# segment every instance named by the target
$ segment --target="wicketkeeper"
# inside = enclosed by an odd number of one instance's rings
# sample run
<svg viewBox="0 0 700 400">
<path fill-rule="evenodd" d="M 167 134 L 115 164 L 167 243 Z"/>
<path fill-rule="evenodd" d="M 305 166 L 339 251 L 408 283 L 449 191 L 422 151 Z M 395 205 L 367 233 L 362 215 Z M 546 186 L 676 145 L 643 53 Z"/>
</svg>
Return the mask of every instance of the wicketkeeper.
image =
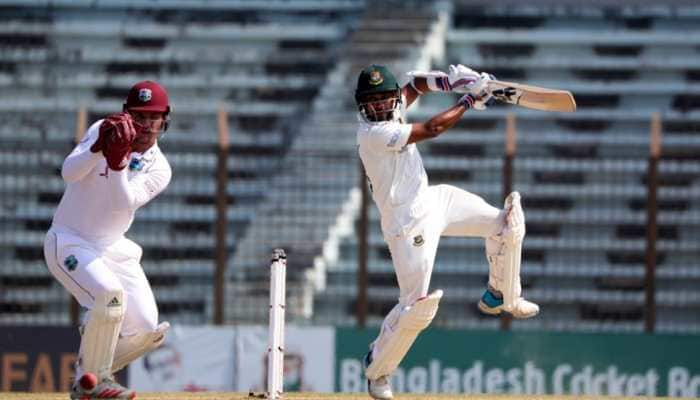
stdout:
<svg viewBox="0 0 700 400">
<path fill-rule="evenodd" d="M 440 236 L 484 237 L 486 242 L 486 254 L 489 265 L 489 285 L 477 306 L 483 312 L 496 315 L 506 311 L 517 318 L 533 318 L 539 311 L 539 307 L 521 297 L 520 268 L 521 245 L 525 232 L 525 222 L 519 194 L 515 192 L 506 197 L 504 209 L 498 209 L 488 204 L 479 196 L 450 185 L 428 186 L 427 175 L 415 143 L 439 136 L 459 121 L 468 109 L 485 110 L 491 98 L 485 90 L 485 83 L 493 78 L 484 72 L 480 74 L 462 65 L 450 66 L 450 72 L 410 72 L 410 83 L 400 88 L 392 73 L 382 65 L 370 65 L 359 74 L 355 95 L 360 116 L 357 134 L 358 150 L 372 190 L 372 195 L 381 215 L 381 228 L 391 254 L 400 290 L 398 303 L 385 318 L 379 336 L 371 345 L 364 361 L 369 393 L 375 399 L 393 399 L 389 378 L 407 352 L 419 333 L 430 324 L 436 313 L 442 294 L 441 289 L 427 294 Z M 424 122 L 406 123 L 403 112 L 422 94 L 430 91 L 464 93 L 455 105 Z"/>
<path fill-rule="evenodd" d="M 44 244 L 45 259 L 52 274 L 88 311 L 81 332 L 81 340 L 75 380 L 70 393 L 71 399 L 133 399 L 136 393 L 114 381 L 113 374 L 137 358 L 162 344 L 169 323 L 158 323 L 158 311 L 152 290 L 141 266 L 142 248 L 125 237 L 137 209 L 149 202 L 166 188 L 172 176 L 170 165 L 156 143 L 159 135 L 167 129 L 170 108 L 167 93 L 163 87 L 153 81 L 142 81 L 130 89 L 121 113 L 113 114 L 93 124 L 87 131 L 83 139 L 64 160 L 61 173 L 67 185 L 56 211 Z"/>
</svg>

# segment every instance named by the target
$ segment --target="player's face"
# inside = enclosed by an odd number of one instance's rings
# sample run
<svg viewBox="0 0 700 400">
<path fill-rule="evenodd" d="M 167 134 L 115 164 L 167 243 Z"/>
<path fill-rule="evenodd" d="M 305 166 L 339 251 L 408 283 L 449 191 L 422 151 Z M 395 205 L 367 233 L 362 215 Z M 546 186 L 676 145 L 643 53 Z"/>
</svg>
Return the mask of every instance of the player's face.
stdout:
<svg viewBox="0 0 700 400">
<path fill-rule="evenodd" d="M 390 91 L 388 92 L 383 92 L 366 95 L 363 100 L 362 106 L 364 107 L 365 113 L 370 120 L 377 121 L 384 121 L 391 120 L 393 116 L 392 114 L 395 110 L 398 100 L 396 95 L 396 91 Z"/>
<path fill-rule="evenodd" d="M 136 124 L 141 125 L 144 129 L 139 132 L 132 144 L 132 150 L 141 153 L 150 148 L 155 142 L 163 127 L 164 121 L 164 114 L 160 112 L 140 111 L 135 111 L 131 110 L 129 113 Z"/>
</svg>

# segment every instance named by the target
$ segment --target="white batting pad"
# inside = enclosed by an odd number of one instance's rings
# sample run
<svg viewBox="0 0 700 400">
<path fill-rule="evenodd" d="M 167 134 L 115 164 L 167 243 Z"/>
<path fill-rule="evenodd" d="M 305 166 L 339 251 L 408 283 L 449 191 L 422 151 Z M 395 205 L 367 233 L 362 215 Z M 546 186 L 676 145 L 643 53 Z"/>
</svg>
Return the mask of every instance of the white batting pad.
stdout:
<svg viewBox="0 0 700 400">
<path fill-rule="evenodd" d="M 506 198 L 505 207 L 509 211 L 506 218 L 507 222 L 507 228 L 504 233 L 503 238 L 505 246 L 504 269 L 504 286 L 502 291 L 504 299 L 504 308 L 507 312 L 512 310 L 521 293 L 521 285 L 520 276 L 522 244 L 525 234 L 525 219 L 521 204 L 519 192 L 513 192 Z"/>
<path fill-rule="evenodd" d="M 506 212 L 506 226 L 501 234 L 486 238 L 486 252 L 490 267 L 489 274 L 489 285 L 503 294 L 503 310 L 512 311 L 521 294 L 521 285 L 520 276 L 522 243 L 525 233 L 525 220 L 518 191 L 513 192 L 506 198 L 504 208 Z"/>
<path fill-rule="evenodd" d="M 119 338 L 115 349 L 113 365 L 111 370 L 113 374 L 124 368 L 133 361 L 155 349 L 161 345 L 164 341 L 166 332 L 170 327 L 169 322 L 161 322 L 154 332 L 142 333 L 126 337 Z"/>
<path fill-rule="evenodd" d="M 412 306 L 408 306 L 403 309 L 396 325 L 396 329 L 367 368 L 365 374 L 368 379 L 373 380 L 391 374 L 397 367 L 408 351 L 420 332 L 430 324 L 437 312 L 439 303 L 443 294 L 443 290 L 436 290 L 435 292 L 415 302 Z"/>
<path fill-rule="evenodd" d="M 81 339 L 80 352 L 82 363 L 83 372 L 92 372 L 101 380 L 111 375 L 112 363 L 118 338 L 126 307 L 124 294 L 122 290 L 106 291 L 96 296 L 90 316 Z"/>
</svg>

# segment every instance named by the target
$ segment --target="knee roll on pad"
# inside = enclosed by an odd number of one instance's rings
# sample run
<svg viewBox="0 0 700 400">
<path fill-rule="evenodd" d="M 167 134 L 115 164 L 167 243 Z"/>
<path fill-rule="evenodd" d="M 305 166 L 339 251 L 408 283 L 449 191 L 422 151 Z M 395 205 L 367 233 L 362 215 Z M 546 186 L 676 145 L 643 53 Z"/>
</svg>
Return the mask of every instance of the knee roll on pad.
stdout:
<svg viewBox="0 0 700 400">
<path fill-rule="evenodd" d="M 506 229 L 504 232 L 504 236 L 508 241 L 515 242 L 522 242 L 525 235 L 525 218 L 521 203 L 519 192 L 512 192 L 506 199 L 504 208 L 507 212 L 506 221 Z"/>
</svg>

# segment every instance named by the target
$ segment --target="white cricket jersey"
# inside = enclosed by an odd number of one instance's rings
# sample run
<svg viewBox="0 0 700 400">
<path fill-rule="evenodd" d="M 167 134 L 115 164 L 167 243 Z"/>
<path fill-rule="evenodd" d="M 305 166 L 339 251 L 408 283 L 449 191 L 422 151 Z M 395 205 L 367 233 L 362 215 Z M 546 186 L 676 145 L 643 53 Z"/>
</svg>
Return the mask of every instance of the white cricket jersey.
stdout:
<svg viewBox="0 0 700 400">
<path fill-rule="evenodd" d="M 112 243 L 122 238 L 132 223 L 136 209 L 144 205 L 165 189 L 171 178 L 172 173 L 170 165 L 156 143 L 143 154 L 131 153 L 129 166 L 120 171 L 110 170 L 102 153 L 92 153 L 89 148 L 99 137 L 100 120 L 93 124 L 88 130 L 84 138 L 65 159 L 62 168 L 62 176 L 67 185 L 53 219 L 53 227 L 66 229 L 90 242 L 103 245 Z"/>
<path fill-rule="evenodd" d="M 384 234 L 393 236 L 407 233 L 418 218 L 426 213 L 425 200 L 421 198 L 428 186 L 427 175 L 419 152 L 415 144 L 407 144 L 413 125 L 394 121 L 369 123 L 360 117 L 359 127 L 357 133 L 358 151 L 371 185 L 373 198 L 379 209 L 381 216 L 381 223 Z"/>
</svg>

